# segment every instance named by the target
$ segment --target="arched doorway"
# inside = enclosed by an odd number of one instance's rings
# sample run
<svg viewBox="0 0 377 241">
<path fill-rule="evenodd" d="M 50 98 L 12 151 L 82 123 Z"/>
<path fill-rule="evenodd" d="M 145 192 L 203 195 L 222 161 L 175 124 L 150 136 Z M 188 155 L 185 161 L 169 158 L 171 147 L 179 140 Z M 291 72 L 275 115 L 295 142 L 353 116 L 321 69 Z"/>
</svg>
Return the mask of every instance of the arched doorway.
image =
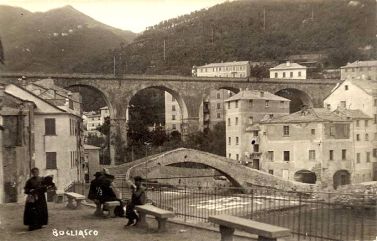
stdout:
<svg viewBox="0 0 377 241">
<path fill-rule="evenodd" d="M 302 109 L 304 106 L 311 107 L 313 106 L 313 103 L 311 99 L 308 94 L 303 91 L 297 89 L 291 88 L 287 88 L 278 91 L 274 94 L 285 98 L 286 98 L 290 100 L 290 113 L 293 113 L 298 111 Z"/>
<path fill-rule="evenodd" d="M 315 184 L 317 179 L 316 174 L 314 172 L 307 170 L 299 170 L 301 171 L 297 171 L 294 175 L 294 179 L 295 181 L 310 184 Z"/>
<path fill-rule="evenodd" d="M 337 189 L 338 186 L 350 184 L 351 182 L 351 177 L 350 173 L 346 170 L 338 170 L 338 171 L 334 173 L 333 179 L 333 183 L 334 189 Z"/>
</svg>

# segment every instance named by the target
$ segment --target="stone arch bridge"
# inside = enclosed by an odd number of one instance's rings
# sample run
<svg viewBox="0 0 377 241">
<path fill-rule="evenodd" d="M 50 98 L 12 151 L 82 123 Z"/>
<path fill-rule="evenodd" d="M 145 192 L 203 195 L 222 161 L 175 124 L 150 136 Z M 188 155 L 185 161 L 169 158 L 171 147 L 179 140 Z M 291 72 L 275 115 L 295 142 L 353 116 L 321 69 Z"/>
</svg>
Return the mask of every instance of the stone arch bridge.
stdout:
<svg viewBox="0 0 377 241">
<path fill-rule="evenodd" d="M 181 163 L 196 163 L 201 164 L 216 170 L 226 177 L 235 186 L 245 190 L 247 187 L 254 186 L 258 186 L 269 187 L 274 189 L 290 191 L 310 191 L 313 186 L 312 185 L 286 180 L 280 178 L 267 173 L 243 165 L 233 160 L 224 157 L 209 153 L 191 149 L 181 148 L 177 149 L 141 159 L 128 163 L 109 168 L 110 173 L 116 176 L 116 182 L 123 181 L 127 182 L 136 176 L 141 176 L 145 178 L 146 174 L 157 168 L 164 166 Z"/>
<path fill-rule="evenodd" d="M 178 101 L 182 114 L 182 134 L 186 135 L 191 132 L 198 130 L 199 126 L 199 117 L 200 107 L 204 99 L 208 95 L 211 90 L 225 89 L 237 92 L 241 89 L 260 90 L 268 91 L 272 93 L 283 93 L 287 91 L 295 96 L 299 97 L 303 103 L 309 106 L 321 107 L 324 99 L 330 94 L 332 90 L 341 80 L 316 79 L 296 80 L 272 79 L 226 78 L 213 78 L 173 76 L 168 76 L 160 75 L 156 76 L 140 75 L 128 75 L 117 77 L 110 75 L 80 74 L 37 74 L 15 73 L 0 73 L 0 81 L 4 83 L 17 83 L 21 84 L 47 78 L 53 79 L 56 85 L 65 88 L 77 86 L 82 86 L 95 89 L 103 96 L 109 107 L 111 124 L 111 143 L 119 143 L 124 146 L 127 144 L 127 124 L 126 119 L 128 106 L 132 97 L 138 92 L 144 89 L 151 88 L 157 88 L 168 92 Z M 114 159 L 123 162 L 122 158 L 119 154 L 122 147 L 117 147 L 113 145 L 111 148 L 112 164 L 114 164 Z M 21 76 L 25 76 L 27 80 L 18 80 Z"/>
</svg>

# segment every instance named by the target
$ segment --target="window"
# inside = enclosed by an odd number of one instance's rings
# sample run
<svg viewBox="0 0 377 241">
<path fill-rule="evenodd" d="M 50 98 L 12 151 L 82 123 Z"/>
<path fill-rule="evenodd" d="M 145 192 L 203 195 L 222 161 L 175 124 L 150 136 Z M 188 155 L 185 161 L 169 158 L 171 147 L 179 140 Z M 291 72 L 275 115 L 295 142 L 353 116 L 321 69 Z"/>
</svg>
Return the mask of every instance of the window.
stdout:
<svg viewBox="0 0 377 241">
<path fill-rule="evenodd" d="M 274 76 L 275 74 L 275 78 L 278 78 L 278 73 L 275 72 Z"/>
<path fill-rule="evenodd" d="M 290 161 L 290 152 L 288 151 L 284 151 L 283 153 L 284 161 Z"/>
<path fill-rule="evenodd" d="M 331 109 L 331 105 L 329 104 L 327 104 L 326 107 L 329 111 Z"/>
<path fill-rule="evenodd" d="M 176 109 L 175 105 L 172 105 L 172 111 L 176 111 Z"/>
<path fill-rule="evenodd" d="M 56 152 L 46 152 L 46 169 L 57 169 L 56 154 Z"/>
<path fill-rule="evenodd" d="M 332 160 L 334 159 L 334 154 L 333 156 L 334 152 L 333 150 L 329 150 L 329 160 L 333 161 Z"/>
<path fill-rule="evenodd" d="M 369 134 L 367 132 L 365 135 L 365 141 L 369 141 Z"/>
<path fill-rule="evenodd" d="M 239 145 L 239 137 L 236 137 L 236 145 Z"/>
<path fill-rule="evenodd" d="M 347 153 L 346 149 L 342 149 L 342 160 L 346 160 L 347 158 Z"/>
<path fill-rule="evenodd" d="M 280 101 L 280 108 L 284 108 L 284 101 Z"/>
<path fill-rule="evenodd" d="M 236 117 L 235 120 L 235 125 L 238 125 L 238 117 Z"/>
<path fill-rule="evenodd" d="M 46 118 L 45 121 L 45 134 L 46 136 L 51 135 L 56 135 L 55 118 Z"/>
<path fill-rule="evenodd" d="M 358 120 L 356 120 L 356 127 L 359 127 L 360 125 L 360 121 Z"/>
<path fill-rule="evenodd" d="M 274 161 L 274 152 L 272 151 L 268 151 L 267 154 L 267 159 L 270 161 Z"/>
<path fill-rule="evenodd" d="M 239 154 L 236 154 L 236 159 L 238 162 L 239 158 Z"/>
<path fill-rule="evenodd" d="M 217 99 L 220 99 L 221 97 L 220 93 L 217 93 Z"/>
<path fill-rule="evenodd" d="M 289 134 L 289 126 L 283 126 L 283 136 L 289 136 L 290 132 Z"/>
<path fill-rule="evenodd" d="M 377 132 L 375 133 L 374 134 L 374 140 L 377 140 Z"/>
<path fill-rule="evenodd" d="M 217 109 L 221 109 L 221 104 L 219 103 L 217 103 Z"/>
<path fill-rule="evenodd" d="M 377 99 L 374 99 L 374 106 L 377 106 Z"/>
<path fill-rule="evenodd" d="M 238 101 L 239 100 L 235 101 L 235 108 L 238 108 Z"/>
<path fill-rule="evenodd" d="M 228 137 L 228 145 L 231 145 L 231 137 Z"/>
<path fill-rule="evenodd" d="M 374 114 L 374 124 L 377 124 L 377 114 Z"/>
<path fill-rule="evenodd" d="M 175 99 L 172 95 L 172 102 L 176 101 L 175 100 Z"/>
<path fill-rule="evenodd" d="M 359 163 L 360 163 L 360 161 L 361 157 L 360 159 L 361 154 L 359 153 L 357 153 L 356 156 L 356 162 Z"/>
<path fill-rule="evenodd" d="M 299 71 L 298 74 L 299 77 L 301 77 L 301 71 Z"/>
<path fill-rule="evenodd" d="M 349 89 L 348 85 L 346 85 L 344 86 L 346 91 Z"/>
<path fill-rule="evenodd" d="M 260 134 L 259 133 L 256 129 L 254 132 L 253 130 L 253 136 L 256 137 Z"/>
<path fill-rule="evenodd" d="M 359 141 L 360 141 L 360 134 L 356 134 L 356 140 Z"/>
<path fill-rule="evenodd" d="M 341 101 L 340 104 L 342 108 L 346 108 L 346 101 Z"/>
<path fill-rule="evenodd" d="M 253 100 L 249 100 L 249 103 L 250 107 L 253 107 Z"/>
<path fill-rule="evenodd" d="M 315 150 L 309 150 L 309 160 L 313 160 L 311 161 L 316 160 Z"/>
<path fill-rule="evenodd" d="M 231 153 L 229 153 L 228 156 L 229 160 L 231 157 Z"/>
<path fill-rule="evenodd" d="M 172 120 L 176 120 L 176 116 L 174 115 L 172 115 Z"/>
<path fill-rule="evenodd" d="M 176 124 L 172 124 L 172 129 L 176 130 L 174 129 L 176 129 Z"/>
<path fill-rule="evenodd" d="M 311 135 L 315 135 L 315 129 L 311 129 Z"/>
<path fill-rule="evenodd" d="M 269 107 L 269 100 L 266 100 L 265 102 L 265 106 L 266 108 Z"/>
<path fill-rule="evenodd" d="M 373 150 L 373 157 L 377 157 L 377 148 L 376 148 L 374 149 Z"/>
<path fill-rule="evenodd" d="M 290 77 L 293 78 L 293 72 L 290 72 Z"/>
<path fill-rule="evenodd" d="M 231 120 L 232 119 L 228 118 L 228 126 L 231 126 Z"/>
<path fill-rule="evenodd" d="M 269 118 L 271 119 L 275 116 L 273 114 L 269 114 Z"/>
<path fill-rule="evenodd" d="M 253 124 L 253 117 L 249 117 L 249 124 Z"/>
<path fill-rule="evenodd" d="M 370 152 L 366 152 L 366 162 L 369 163 L 370 161 Z"/>
<path fill-rule="evenodd" d="M 228 109 L 230 109 L 230 102 L 228 102 Z"/>
<path fill-rule="evenodd" d="M 335 136 L 335 126 L 331 126 L 330 129 L 330 136 Z"/>
<path fill-rule="evenodd" d="M 283 73 L 283 78 L 287 77 L 286 76 L 286 73 L 284 71 Z"/>
<path fill-rule="evenodd" d="M 273 175 L 274 173 L 275 172 L 271 169 L 269 169 L 268 172 L 269 174 Z"/>
<path fill-rule="evenodd" d="M 221 113 L 217 113 L 217 118 L 220 119 L 221 117 Z"/>
<path fill-rule="evenodd" d="M 368 120 L 365 120 L 365 127 L 368 127 Z"/>
</svg>

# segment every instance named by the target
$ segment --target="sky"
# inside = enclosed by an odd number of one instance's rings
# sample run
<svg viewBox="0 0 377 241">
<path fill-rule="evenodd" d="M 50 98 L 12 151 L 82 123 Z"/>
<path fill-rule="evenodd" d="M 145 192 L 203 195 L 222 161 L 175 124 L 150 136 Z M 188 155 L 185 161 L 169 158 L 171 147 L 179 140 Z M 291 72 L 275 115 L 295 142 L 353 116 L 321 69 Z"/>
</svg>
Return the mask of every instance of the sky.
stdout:
<svg viewBox="0 0 377 241">
<path fill-rule="evenodd" d="M 21 7 L 30 11 L 35 12 L 37 11 L 42 12 L 52 9 L 70 5 L 81 12 L 101 22 L 111 26 L 125 30 L 130 30 L 137 33 L 143 31 L 146 27 L 154 25 L 162 21 L 205 8 L 224 2 L 226 0 L 0 0 L 0 5 L 7 5 Z"/>
</svg>

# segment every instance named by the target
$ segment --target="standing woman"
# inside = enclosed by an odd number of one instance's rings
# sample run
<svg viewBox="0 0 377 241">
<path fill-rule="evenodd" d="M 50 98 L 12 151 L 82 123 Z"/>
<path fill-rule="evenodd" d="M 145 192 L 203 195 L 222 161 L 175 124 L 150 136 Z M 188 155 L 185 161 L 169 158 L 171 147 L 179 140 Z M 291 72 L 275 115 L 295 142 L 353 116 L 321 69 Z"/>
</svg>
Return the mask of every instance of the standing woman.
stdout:
<svg viewBox="0 0 377 241">
<path fill-rule="evenodd" d="M 55 189 L 55 185 L 52 181 L 51 175 L 45 178 L 39 177 L 39 169 L 34 167 L 31 171 L 32 177 L 26 182 L 24 190 L 27 195 L 24 214 L 24 225 L 29 225 L 29 231 L 42 228 L 42 225 L 47 225 L 48 221 L 48 215 L 47 204 L 46 200 L 45 193 L 48 189 Z"/>
</svg>

